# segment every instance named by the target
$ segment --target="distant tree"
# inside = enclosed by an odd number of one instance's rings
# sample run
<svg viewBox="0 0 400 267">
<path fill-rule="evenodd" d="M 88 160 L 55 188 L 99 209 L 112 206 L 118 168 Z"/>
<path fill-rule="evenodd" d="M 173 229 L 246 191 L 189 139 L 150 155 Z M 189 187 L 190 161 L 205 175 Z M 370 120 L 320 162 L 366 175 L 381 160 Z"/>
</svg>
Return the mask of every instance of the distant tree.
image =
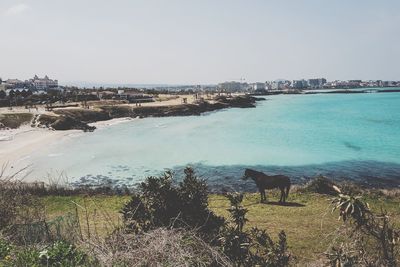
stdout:
<svg viewBox="0 0 400 267">
<path fill-rule="evenodd" d="M 5 91 L 0 91 L 0 99 L 5 99 L 6 98 L 6 94 Z"/>
</svg>

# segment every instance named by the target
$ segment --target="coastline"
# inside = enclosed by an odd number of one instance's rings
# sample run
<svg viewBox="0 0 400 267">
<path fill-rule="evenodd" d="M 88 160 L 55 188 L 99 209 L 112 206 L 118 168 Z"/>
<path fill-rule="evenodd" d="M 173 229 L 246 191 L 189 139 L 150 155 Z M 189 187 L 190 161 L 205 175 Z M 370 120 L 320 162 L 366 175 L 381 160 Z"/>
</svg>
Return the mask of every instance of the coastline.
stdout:
<svg viewBox="0 0 400 267">
<path fill-rule="evenodd" d="M 269 161 L 256 163 L 259 165 L 250 165 L 254 163 L 245 161 L 253 155 L 252 153 L 235 162 L 236 166 L 229 163 L 224 164 L 219 161 L 224 156 L 214 157 L 210 162 L 216 165 L 205 164 L 203 166 L 196 164 L 197 160 L 189 160 L 185 162 L 191 162 L 200 173 L 211 180 L 215 177 L 221 180 L 215 180 L 216 183 L 212 182 L 213 186 L 226 183 L 231 184 L 236 183 L 230 179 L 240 176 L 242 169 L 248 167 L 258 169 L 266 172 L 281 173 L 293 177 L 296 183 L 301 183 L 318 174 L 326 176 L 335 179 L 347 178 L 352 181 L 356 180 L 361 181 L 367 186 L 388 187 L 399 187 L 399 182 L 397 178 L 400 171 L 400 166 L 397 161 L 383 160 L 383 157 L 377 157 L 372 160 L 357 160 L 355 156 L 364 152 L 368 146 L 366 147 L 356 139 L 346 138 L 338 141 L 338 149 L 343 152 L 353 154 L 350 158 L 356 160 L 339 161 L 329 160 L 320 164 L 319 163 L 308 165 L 296 165 L 296 159 L 292 158 L 283 165 Z M 75 159 L 75 155 L 85 154 L 86 152 L 95 151 L 99 143 L 110 144 L 104 151 L 105 154 L 112 152 L 120 157 L 120 152 L 126 148 L 129 154 L 125 161 L 133 162 L 129 152 L 137 150 L 128 148 L 126 144 L 113 136 L 118 136 L 118 131 L 108 129 L 99 134 L 100 136 L 108 132 L 113 132 L 113 135 L 108 135 L 107 138 L 97 139 L 97 135 L 90 134 L 86 134 L 81 131 L 73 131 L 67 130 L 58 132 L 66 133 L 58 138 L 49 137 L 49 141 L 45 140 L 40 148 L 41 152 L 35 155 L 41 154 L 41 163 L 37 166 L 49 166 L 54 169 L 59 169 L 67 163 L 56 159 L 61 158 L 62 152 L 75 151 L 69 154 L 69 158 Z M 124 178 L 123 172 L 129 164 L 119 159 L 121 166 L 117 166 L 109 173 L 104 171 L 100 172 L 107 162 L 100 164 L 94 164 L 93 171 L 85 171 L 82 176 L 88 174 L 97 177 L 98 173 L 104 177 L 108 176 L 109 179 L 118 179 L 122 182 Z M 117 119 L 99 121 L 94 123 L 88 123 L 89 126 L 95 126 L 100 130 L 116 124 L 134 120 L 138 121 L 132 122 L 132 126 L 139 124 L 147 124 L 146 120 L 141 122 L 137 119 L 128 117 L 115 118 Z M 49 145 L 53 142 L 63 142 L 64 138 L 68 138 L 67 142 L 72 145 L 63 146 L 61 150 L 48 149 L 43 146 Z M 238 109 L 233 109 L 228 112 L 211 112 L 218 114 L 226 114 L 233 112 L 238 119 L 238 114 L 258 112 L 259 108 L 247 110 L 245 113 Z M 148 146 L 139 136 L 146 136 L 151 133 L 147 129 L 139 133 L 135 138 L 141 144 L 145 144 L 141 151 L 147 150 Z M 85 140 L 84 143 L 93 143 L 92 147 L 89 146 L 81 151 L 73 148 L 73 144 L 78 144 L 81 140 Z M 137 178 L 144 177 L 142 173 L 134 168 L 127 171 L 126 177 L 130 177 L 135 173 L 133 181 Z M 86 161 L 79 159 L 77 162 L 79 167 L 73 167 L 76 170 L 84 169 L 90 161 L 90 158 Z M 269 110 L 276 109 L 276 103 L 272 100 L 258 107 L 265 107 Z M 179 163 L 182 165 L 176 165 L 164 163 L 156 168 L 161 171 L 164 166 L 173 166 L 173 169 L 183 167 L 184 162 Z M 29 136 L 34 133 L 29 127 L 21 128 L 21 135 Z M 183 121 L 192 120 L 192 118 L 170 118 L 173 120 Z M 368 125 L 372 128 L 376 127 L 376 121 L 368 121 Z M 164 140 L 156 135 L 152 139 L 152 143 L 158 140 Z M 155 120 L 159 122 L 164 121 L 164 118 L 147 120 L 150 121 Z M 232 117 L 224 117 L 224 121 L 230 122 Z M 132 166 L 142 166 L 140 160 Z M 256 158 L 262 158 L 264 154 L 258 153 Z M 155 145 L 156 152 L 158 147 L 163 147 L 162 144 Z M 282 119 L 275 119 L 279 126 Z M 73 174 L 71 175 L 74 179 L 81 176 Z M 160 134 L 163 134 L 163 130 L 154 130 Z M 52 131 L 43 134 L 53 136 Z M 132 156 L 137 155 L 144 155 L 140 153 L 132 153 Z M 282 103 L 278 102 L 278 107 L 284 107 Z M 251 134 L 246 140 L 253 140 Z M 270 159 L 274 159 L 280 155 L 276 154 Z M 284 118 L 292 118 L 287 113 Z M 245 154 L 243 150 L 235 154 Z M 37 175 L 35 177 L 46 177 L 46 175 Z M 199 119 L 207 118 L 209 116 L 201 116 Z M 285 98 L 283 103 L 288 103 L 288 99 Z M 77 135 L 82 136 L 75 139 L 72 138 Z M 272 116 L 276 118 L 282 118 L 282 116 Z M 38 170 L 42 170 L 46 168 L 35 168 Z M 152 111 L 160 111 L 157 109 L 152 109 Z M 242 123 L 237 123 L 234 125 L 242 125 Z M 170 147 L 176 148 L 178 146 L 175 145 Z M 204 153 L 199 158 L 204 158 Z M 72 169 L 65 170 L 69 173 Z M 130 136 L 136 136 L 132 132 Z M 255 129 L 251 127 L 246 127 L 249 129 Z M 372 95 L 366 98 L 371 99 Z M 57 163 L 54 166 L 51 162 Z M 122 115 L 117 112 L 117 116 Z M 366 115 L 366 120 L 370 117 Z M 130 124 L 126 126 L 130 129 Z M 119 147 L 119 143 L 124 144 Z M 181 150 L 178 154 L 183 154 Z M 269 140 L 274 139 L 270 136 Z M 111 140 L 116 141 L 113 144 Z M 153 166 L 147 168 L 150 170 Z M 197 120 L 194 115 L 193 119 Z M 171 148 L 166 150 L 172 151 Z M 255 151 L 251 152 L 256 155 Z M 203 144 L 199 143 L 195 142 L 195 144 Z M 297 99 L 304 99 L 302 97 Z M 37 158 L 33 157 L 31 160 Z M 382 136 L 380 132 L 379 136 Z M 167 158 L 171 155 L 167 155 Z"/>
<path fill-rule="evenodd" d="M 18 128 L 14 129 L 0 130 L 0 170 L 4 170 L 3 177 L 11 176 L 21 170 L 26 169 L 14 178 L 22 178 L 31 171 L 29 159 L 34 153 L 56 142 L 61 142 L 68 138 L 76 137 L 85 133 L 81 131 L 74 129 L 63 131 L 57 131 L 46 128 L 34 128 L 28 125 L 23 125 Z M 106 128 L 118 124 L 134 120 L 131 118 L 116 118 L 106 121 L 102 121 L 90 123 L 90 125 L 100 129 Z"/>
<path fill-rule="evenodd" d="M 36 118 L 39 125 L 45 126 L 57 130 L 62 130 L 77 129 L 85 131 L 94 131 L 97 127 L 89 125 L 94 122 L 107 121 L 111 119 L 128 117 L 133 118 L 162 117 L 193 116 L 197 116 L 207 112 L 215 111 L 230 108 L 255 108 L 257 101 L 266 100 L 263 98 L 258 98 L 248 95 L 239 95 L 229 97 L 223 96 L 219 96 L 210 101 L 202 100 L 192 100 L 186 103 L 179 103 L 180 100 L 174 99 L 163 102 L 144 103 L 143 105 L 122 104 L 118 105 L 99 105 L 92 109 L 71 108 L 63 109 L 58 109 L 54 111 L 54 115 L 43 115 Z"/>
<path fill-rule="evenodd" d="M 60 109 L 53 112 L 45 112 L 43 109 L 32 113 L 36 116 L 31 122 L 26 122 L 18 128 L 12 129 L 0 129 L 0 167 L 3 172 L 3 176 L 11 176 L 21 170 L 25 170 L 15 178 L 21 178 L 30 173 L 30 163 L 29 159 L 37 152 L 57 142 L 61 142 L 67 138 L 82 135 L 86 130 L 103 129 L 118 124 L 135 120 L 139 118 L 154 117 L 184 116 L 199 115 L 206 112 L 221 110 L 232 107 L 245 108 L 255 107 L 255 102 L 264 99 L 258 99 L 248 96 L 236 96 L 230 99 L 223 98 L 220 101 L 204 102 L 197 104 L 179 104 L 179 99 L 175 98 L 171 100 L 167 100 L 167 105 L 162 102 L 148 103 L 138 107 L 133 107 L 125 105 L 105 106 L 100 109 L 93 110 L 75 109 Z M 27 112 L 22 108 L 18 108 L 13 111 L 7 111 L 0 114 L 17 114 L 23 112 Z M 31 127 L 32 123 L 38 127 Z M 42 119 L 48 122 L 39 121 Z M 48 123 L 52 120 L 53 124 Z M 61 127 L 53 127 L 58 125 Z"/>
</svg>

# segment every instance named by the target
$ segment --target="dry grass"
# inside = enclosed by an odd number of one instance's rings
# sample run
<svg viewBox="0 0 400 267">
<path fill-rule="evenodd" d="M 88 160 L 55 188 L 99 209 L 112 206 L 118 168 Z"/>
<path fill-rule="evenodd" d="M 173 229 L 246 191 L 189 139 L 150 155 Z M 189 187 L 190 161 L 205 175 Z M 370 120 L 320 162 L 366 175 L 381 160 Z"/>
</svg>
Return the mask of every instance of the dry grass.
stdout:
<svg viewBox="0 0 400 267">
<path fill-rule="evenodd" d="M 22 208 L 32 204 L 32 197 L 21 182 L 12 182 L 19 172 L 10 177 L 1 178 L 4 167 L 0 174 L 0 218 L 7 218 L 17 224 L 31 216 L 33 211 L 37 213 L 37 207 L 42 207 L 47 223 L 60 222 L 64 224 L 61 235 L 65 237 L 78 235 L 102 260 L 107 265 L 110 258 L 117 261 L 127 257 L 129 261 L 141 264 L 140 259 L 146 258 L 149 264 L 159 261 L 168 263 L 174 261 L 179 266 L 188 266 L 183 262 L 193 262 L 193 250 L 199 249 L 207 262 L 212 259 L 224 260 L 204 244 L 200 244 L 194 235 L 182 232 L 163 229 L 139 237 L 125 236 L 114 234 L 106 243 L 103 239 L 111 234 L 122 225 L 120 210 L 130 197 L 124 196 L 97 194 L 91 196 L 85 195 L 57 196 L 52 195 L 35 198 L 37 206 L 34 210 Z M 343 224 L 338 219 L 338 214 L 331 212 L 330 201 L 331 197 L 303 190 L 295 186 L 289 195 L 288 205 L 282 206 L 273 201 L 278 201 L 278 191 L 267 192 L 269 203 L 259 203 L 259 194 L 246 194 L 243 203 L 248 210 L 246 229 L 256 226 L 261 229 L 266 229 L 273 238 L 283 229 L 287 234 L 289 250 L 294 257 L 296 263 L 300 265 L 314 264 L 324 258 L 324 254 L 332 243 L 338 241 L 339 231 L 343 230 Z M 370 205 L 373 211 L 379 212 L 381 208 L 388 211 L 396 227 L 400 227 L 400 190 L 364 190 L 364 198 Z M 229 200 L 222 195 L 214 194 L 209 196 L 210 209 L 222 216 L 228 218 Z M 173 259 L 161 253 L 169 249 L 179 252 L 179 258 L 176 254 Z M 68 218 L 75 218 L 77 224 L 69 224 Z M 122 250 L 117 253 L 113 247 L 120 244 Z M 133 253 L 133 248 L 141 250 L 140 254 Z M 42 222 L 44 216 L 34 220 Z M 188 247 L 182 246 L 186 242 L 190 242 Z M 143 258 L 136 255 L 149 255 Z"/>
<path fill-rule="evenodd" d="M 289 206 L 285 206 L 277 205 L 276 202 L 264 204 L 259 203 L 259 194 L 247 194 L 243 202 L 245 208 L 249 210 L 247 218 L 250 220 L 245 227 L 249 228 L 256 226 L 262 229 L 266 229 L 273 236 L 277 236 L 280 230 L 284 230 L 287 234 L 289 250 L 294 254 L 296 262 L 303 264 L 320 260 L 332 242 L 337 241 L 338 233 L 343 226 L 342 222 L 338 221 L 338 214 L 331 212 L 332 208 L 330 204 L 332 197 L 308 192 L 303 193 L 299 192 L 292 192 L 289 198 Z M 400 226 L 400 198 L 392 199 L 383 196 L 379 197 L 367 195 L 365 198 L 371 206 L 372 210 L 378 212 L 381 207 L 390 213 L 395 224 Z M 228 200 L 222 196 L 214 195 L 210 199 L 210 208 L 215 211 L 218 215 L 229 216 L 226 210 L 229 206 Z M 278 201 L 278 192 L 274 191 L 270 196 L 269 201 Z"/>
<path fill-rule="evenodd" d="M 42 238 L 30 233 L 30 228 L 25 226 L 34 223 L 44 222 L 45 216 L 44 208 L 35 196 L 32 196 L 27 190 L 27 184 L 21 182 L 26 174 L 26 170 L 30 167 L 29 166 L 13 173 L 6 174 L 7 164 L 0 169 L 0 232 L 10 236 L 15 243 L 30 243 L 34 239 L 35 241 Z"/>
<path fill-rule="evenodd" d="M 149 232 L 138 235 L 134 235 L 121 232 L 116 232 L 104 242 L 97 242 L 89 244 L 90 249 L 97 259 L 105 266 L 209 266 L 216 263 L 220 266 L 232 266 L 229 260 L 218 251 L 197 237 L 194 233 L 181 230 L 158 228 Z"/>
<path fill-rule="evenodd" d="M 248 229 L 254 226 L 265 229 L 274 237 L 283 229 L 287 233 L 289 249 L 292 253 L 297 263 L 303 264 L 317 261 L 324 257 L 324 253 L 332 242 L 337 238 L 337 231 L 343 225 L 338 219 L 338 214 L 331 212 L 330 196 L 307 192 L 301 193 L 294 190 L 289 197 L 289 206 L 283 206 L 272 203 L 263 204 L 259 203 L 259 194 L 246 194 L 243 204 L 249 211 L 247 217 L 249 221 L 246 226 Z M 84 197 L 80 196 L 64 197 L 52 196 L 43 198 L 49 218 L 53 218 L 74 210 L 75 202 L 82 207 L 87 206 L 90 230 L 96 225 L 98 234 L 103 237 L 108 231 L 109 225 L 122 223 L 119 211 L 124 203 L 130 199 L 126 196 L 110 196 L 99 195 L 91 197 Z M 385 196 L 367 195 L 366 199 L 375 211 L 379 211 L 381 207 L 389 211 L 395 223 L 400 226 L 400 198 L 389 198 Z M 211 195 L 209 199 L 210 208 L 219 215 L 228 216 L 229 200 L 221 195 Z M 84 224 L 86 213 L 84 208 L 79 208 L 78 211 L 83 231 L 86 232 Z M 269 201 L 276 201 L 278 197 L 277 192 L 273 192 L 269 197 Z"/>
<path fill-rule="evenodd" d="M 104 237 L 112 233 L 117 228 L 122 226 L 122 217 L 119 211 L 122 207 L 130 198 L 126 196 L 109 196 L 105 195 L 87 196 L 78 195 L 74 196 L 48 196 L 42 198 L 42 202 L 46 207 L 47 218 L 51 221 L 64 216 L 67 214 L 72 214 L 77 217 L 80 225 L 80 230 L 83 236 L 89 237 L 92 236 Z"/>
</svg>

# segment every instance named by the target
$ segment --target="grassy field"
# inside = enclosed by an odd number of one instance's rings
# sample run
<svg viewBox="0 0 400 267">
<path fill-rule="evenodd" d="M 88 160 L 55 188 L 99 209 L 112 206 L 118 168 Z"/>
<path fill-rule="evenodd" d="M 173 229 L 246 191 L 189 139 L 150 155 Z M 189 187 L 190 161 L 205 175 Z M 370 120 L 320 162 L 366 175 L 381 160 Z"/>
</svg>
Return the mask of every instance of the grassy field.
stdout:
<svg viewBox="0 0 400 267">
<path fill-rule="evenodd" d="M 259 203 L 259 194 L 246 194 L 243 204 L 248 210 L 248 222 L 246 226 L 248 229 L 254 226 L 265 229 L 275 238 L 280 231 L 284 230 L 287 235 L 289 248 L 298 263 L 312 262 L 320 258 L 331 242 L 336 237 L 335 230 L 343 224 L 338 219 L 338 212 L 331 213 L 330 196 L 311 193 L 303 193 L 295 192 L 290 195 L 288 205 L 282 206 L 272 202 L 265 204 Z M 46 207 L 46 212 L 49 219 L 54 219 L 59 216 L 64 216 L 69 213 L 78 213 L 84 233 L 88 229 L 93 234 L 105 235 L 122 223 L 119 211 L 125 202 L 130 198 L 126 196 L 108 196 L 98 195 L 89 197 L 81 196 L 56 196 L 44 197 L 43 201 Z M 366 200 L 374 211 L 379 211 L 381 207 L 387 210 L 392 216 L 397 225 L 400 225 L 400 199 L 374 196 L 367 196 Z M 228 218 L 229 201 L 222 195 L 211 195 L 209 201 L 210 208 L 218 214 Z M 277 199 L 275 192 L 269 200 L 273 201 Z M 85 224 L 89 221 L 89 227 Z"/>
</svg>

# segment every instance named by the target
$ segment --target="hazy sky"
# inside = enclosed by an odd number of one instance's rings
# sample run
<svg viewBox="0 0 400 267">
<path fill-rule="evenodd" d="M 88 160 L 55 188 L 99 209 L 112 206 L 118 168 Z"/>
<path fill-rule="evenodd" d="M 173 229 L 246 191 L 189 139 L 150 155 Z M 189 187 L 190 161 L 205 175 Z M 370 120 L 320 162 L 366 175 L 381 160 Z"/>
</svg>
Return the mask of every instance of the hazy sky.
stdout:
<svg viewBox="0 0 400 267">
<path fill-rule="evenodd" d="M 274 0 L 244 0 L 240 1 L 230 0 L 112 0 L 0 0 L 0 77 L 28 79 L 35 74 L 42 76 L 47 74 L 52 78 L 58 78 L 61 83 L 80 81 L 103 83 L 150 83 L 197 84 L 212 83 L 244 77 L 248 81 L 263 81 L 281 78 L 294 79 L 300 78 L 325 77 L 329 80 L 336 79 L 373 79 L 400 80 L 400 0 Z"/>
</svg>

